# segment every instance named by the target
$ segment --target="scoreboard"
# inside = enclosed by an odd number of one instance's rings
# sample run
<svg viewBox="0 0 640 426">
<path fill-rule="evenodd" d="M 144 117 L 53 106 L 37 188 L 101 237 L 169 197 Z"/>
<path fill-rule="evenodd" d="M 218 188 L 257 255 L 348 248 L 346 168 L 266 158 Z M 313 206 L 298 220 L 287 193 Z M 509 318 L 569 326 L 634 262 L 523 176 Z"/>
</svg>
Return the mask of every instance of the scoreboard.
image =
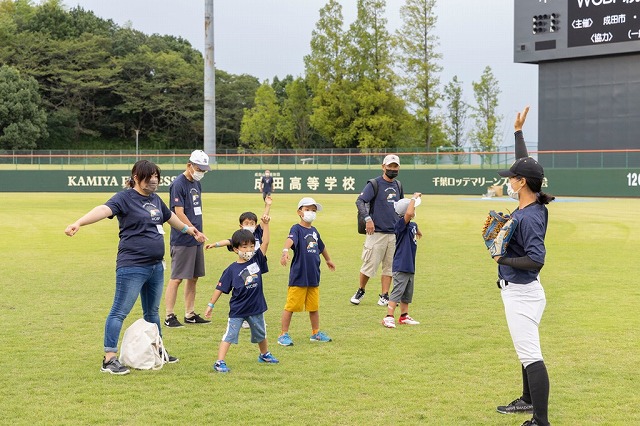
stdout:
<svg viewBox="0 0 640 426">
<path fill-rule="evenodd" d="M 640 0 L 514 0 L 514 61 L 520 63 L 536 63 L 561 59 L 588 57 L 629 53 L 640 53 Z"/>
</svg>

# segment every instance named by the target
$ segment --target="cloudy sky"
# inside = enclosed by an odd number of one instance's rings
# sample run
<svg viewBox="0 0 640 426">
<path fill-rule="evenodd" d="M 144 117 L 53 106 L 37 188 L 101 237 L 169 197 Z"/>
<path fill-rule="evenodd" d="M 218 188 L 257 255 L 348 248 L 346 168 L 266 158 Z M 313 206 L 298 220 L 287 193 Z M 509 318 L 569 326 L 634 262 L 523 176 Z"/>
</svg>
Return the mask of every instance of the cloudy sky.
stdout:
<svg viewBox="0 0 640 426">
<path fill-rule="evenodd" d="M 478 81 L 485 67 L 490 65 L 501 86 L 499 113 L 504 115 L 500 130 L 504 146 L 513 145 L 512 126 L 516 113 L 526 105 L 532 106 L 524 131 L 527 141 L 536 141 L 538 136 L 537 121 L 538 117 L 537 104 L 538 82 L 536 65 L 513 63 L 513 0 L 438 0 L 436 9 L 438 17 L 436 32 L 440 39 L 439 51 L 443 53 L 441 83 L 448 83 L 455 74 L 464 84 L 465 99 L 473 103 L 472 81 Z M 303 56 L 309 53 L 309 41 L 325 0 L 214 0 L 215 63 L 217 68 L 235 74 L 247 73 L 264 80 L 288 75 L 299 76 L 304 74 Z M 99 17 L 112 20 L 120 25 L 129 23 L 136 29 L 148 34 L 156 33 L 179 36 L 187 40 L 198 50 L 204 50 L 204 0 L 64 0 L 68 7 L 80 6 L 92 11 Z M 401 26 L 399 10 L 405 0 L 387 0 L 388 31 L 392 32 Z M 345 25 L 349 25 L 356 18 L 356 0 L 339 0 L 343 7 Z"/>
</svg>

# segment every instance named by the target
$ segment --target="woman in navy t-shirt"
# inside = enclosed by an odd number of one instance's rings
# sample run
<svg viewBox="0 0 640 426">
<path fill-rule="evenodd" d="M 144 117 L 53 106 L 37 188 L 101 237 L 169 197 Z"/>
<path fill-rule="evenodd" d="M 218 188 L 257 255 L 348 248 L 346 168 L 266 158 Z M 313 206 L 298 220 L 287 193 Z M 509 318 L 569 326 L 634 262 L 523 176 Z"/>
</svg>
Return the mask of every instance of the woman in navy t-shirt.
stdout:
<svg viewBox="0 0 640 426">
<path fill-rule="evenodd" d="M 119 240 L 116 268 L 116 286 L 114 300 L 105 324 L 104 347 L 105 356 L 102 363 L 101 371 L 113 374 L 126 374 L 130 371 L 117 360 L 118 342 L 123 322 L 140 295 L 144 319 L 149 322 L 156 323 L 161 334 L 160 319 L 158 313 L 164 282 L 164 267 L 162 262 L 164 254 L 164 236 L 163 223 L 167 222 L 174 228 L 191 235 L 201 243 L 207 238 L 195 228 L 187 226 L 174 214 L 168 208 L 156 193 L 160 176 L 160 168 L 146 159 L 134 163 L 127 189 L 116 194 L 104 204 L 97 206 L 65 229 L 65 233 L 69 236 L 76 234 L 80 227 L 94 223 L 106 218 L 117 217 L 119 222 Z M 178 358 L 170 357 L 169 362 L 176 362 Z"/>
</svg>

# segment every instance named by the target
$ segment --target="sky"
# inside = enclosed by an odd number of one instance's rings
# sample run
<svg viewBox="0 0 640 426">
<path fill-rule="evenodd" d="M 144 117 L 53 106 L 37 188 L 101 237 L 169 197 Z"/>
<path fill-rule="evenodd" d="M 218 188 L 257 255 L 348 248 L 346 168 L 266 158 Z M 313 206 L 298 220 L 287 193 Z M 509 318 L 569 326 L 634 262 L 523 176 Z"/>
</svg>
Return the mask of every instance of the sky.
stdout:
<svg viewBox="0 0 640 426">
<path fill-rule="evenodd" d="M 439 39 L 438 51 L 443 55 L 440 81 L 442 85 L 449 83 L 455 74 L 462 83 L 465 101 L 473 104 L 472 81 L 479 81 L 485 67 L 490 66 L 500 86 L 498 113 L 503 116 L 499 131 L 501 136 L 498 145 L 513 146 L 513 123 L 516 113 L 527 105 L 531 107 L 524 130 L 528 143 L 538 141 L 538 71 L 536 65 L 513 63 L 513 30 L 514 2 L 510 0 L 437 0 L 436 9 L 438 19 L 435 31 Z M 214 55 L 217 68 L 233 74 L 250 74 L 263 81 L 277 76 L 283 79 L 288 73 L 295 77 L 304 75 L 304 56 L 309 53 L 311 34 L 319 17 L 319 12 L 327 0 L 214 0 Z M 190 42 L 194 48 L 204 52 L 204 0 L 63 0 L 67 7 L 80 6 L 105 19 L 111 19 L 118 25 L 130 24 L 135 29 L 148 34 L 158 33 L 182 37 Z M 399 10 L 405 0 L 386 0 L 387 30 L 392 33 L 402 25 Z M 342 6 L 345 27 L 356 19 L 356 0 L 338 0 Z M 468 126 L 472 126 L 472 119 L 468 119 Z"/>
</svg>

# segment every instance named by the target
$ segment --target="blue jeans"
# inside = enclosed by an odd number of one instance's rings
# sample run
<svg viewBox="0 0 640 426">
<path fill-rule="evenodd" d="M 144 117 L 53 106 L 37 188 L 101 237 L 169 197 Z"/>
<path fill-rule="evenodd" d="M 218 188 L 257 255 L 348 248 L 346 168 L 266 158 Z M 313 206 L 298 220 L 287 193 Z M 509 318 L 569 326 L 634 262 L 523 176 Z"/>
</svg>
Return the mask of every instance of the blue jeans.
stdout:
<svg viewBox="0 0 640 426">
<path fill-rule="evenodd" d="M 113 304 L 106 320 L 104 338 L 104 352 L 117 352 L 119 336 L 121 331 L 123 322 L 133 307 L 140 294 L 143 316 L 147 322 L 156 323 L 161 335 L 162 333 L 159 314 L 159 306 L 163 292 L 164 280 L 164 269 L 161 261 L 154 265 L 146 266 L 139 266 L 121 267 L 116 270 L 116 286 Z"/>
</svg>

